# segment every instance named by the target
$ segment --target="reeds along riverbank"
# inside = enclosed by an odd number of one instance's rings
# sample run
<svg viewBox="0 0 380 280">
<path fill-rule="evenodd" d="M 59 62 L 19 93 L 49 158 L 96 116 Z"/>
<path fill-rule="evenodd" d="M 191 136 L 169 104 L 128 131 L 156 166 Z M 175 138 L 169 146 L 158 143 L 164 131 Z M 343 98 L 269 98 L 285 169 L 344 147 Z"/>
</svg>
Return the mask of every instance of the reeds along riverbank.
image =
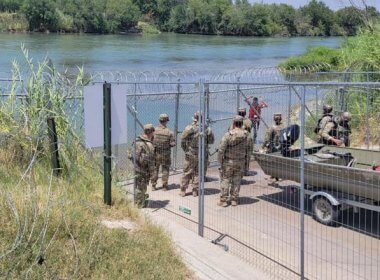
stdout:
<svg viewBox="0 0 380 280">
<path fill-rule="evenodd" d="M 13 79 L 8 88 L 9 97 L 2 101 L 0 108 L 0 133 L 3 139 L 0 144 L 0 278 L 19 279 L 23 278 L 40 279 L 54 278 L 89 279 L 189 279 L 191 275 L 175 251 L 170 240 L 161 229 L 154 226 L 140 217 L 136 209 L 126 201 L 124 193 L 116 187 L 113 188 L 113 206 L 109 207 L 103 204 L 103 178 L 99 167 L 82 146 L 76 129 L 70 121 L 71 113 L 66 111 L 65 98 L 71 95 L 81 95 L 80 86 L 83 82 L 83 72 L 79 71 L 77 77 L 68 81 L 45 60 L 37 64 L 33 63 L 24 49 L 26 65 L 22 72 L 16 62 L 13 66 Z M 55 118 L 59 137 L 59 150 L 63 170 L 59 177 L 54 176 L 50 163 L 50 152 L 48 144 L 46 120 L 48 116 Z M 139 226 L 132 232 L 122 229 L 109 229 L 101 224 L 101 220 L 123 220 L 124 218 L 133 221 Z M 19 97 L 26 92 L 27 96 Z"/>
</svg>

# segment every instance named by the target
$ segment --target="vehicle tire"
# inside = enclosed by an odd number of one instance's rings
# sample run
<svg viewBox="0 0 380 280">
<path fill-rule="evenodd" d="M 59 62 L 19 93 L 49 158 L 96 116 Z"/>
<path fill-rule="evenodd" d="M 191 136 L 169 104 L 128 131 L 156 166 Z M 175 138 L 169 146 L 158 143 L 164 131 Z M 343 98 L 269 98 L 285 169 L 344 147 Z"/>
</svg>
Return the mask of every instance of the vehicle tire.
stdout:
<svg viewBox="0 0 380 280">
<path fill-rule="evenodd" d="M 341 214 L 340 208 L 341 207 L 332 205 L 329 200 L 324 197 L 319 196 L 321 197 L 318 197 L 314 198 L 313 203 L 313 218 L 317 221 L 325 225 L 332 226 L 336 226 Z"/>
</svg>

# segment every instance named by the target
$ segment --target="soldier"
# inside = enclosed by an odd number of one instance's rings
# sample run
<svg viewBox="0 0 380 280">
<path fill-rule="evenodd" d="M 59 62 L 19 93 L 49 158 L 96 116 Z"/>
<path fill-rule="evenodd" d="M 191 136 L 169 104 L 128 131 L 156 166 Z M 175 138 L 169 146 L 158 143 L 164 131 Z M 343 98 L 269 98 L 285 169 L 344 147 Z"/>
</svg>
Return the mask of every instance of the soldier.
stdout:
<svg viewBox="0 0 380 280">
<path fill-rule="evenodd" d="M 171 164 L 171 148 L 175 146 L 175 142 L 174 133 L 166 126 L 169 121 L 169 116 L 166 114 L 161 114 L 159 117 L 160 124 L 155 128 L 153 143 L 155 150 L 155 166 L 151 180 L 152 186 L 152 191 L 156 190 L 156 186 L 158 178 L 160 166 L 162 166 L 162 187 L 164 191 L 168 190 L 169 171 Z"/>
<path fill-rule="evenodd" d="M 249 168 L 251 156 L 254 144 L 253 141 L 254 140 L 250 137 L 248 137 L 248 141 L 247 152 L 245 162 L 244 176 L 249 176 Z M 252 122 L 250 119 L 246 118 L 246 109 L 244 108 L 239 108 L 238 111 L 238 115 L 243 117 L 243 127 L 250 135 L 252 128 Z M 233 128 L 233 123 L 230 128 L 231 131 Z"/>
<path fill-rule="evenodd" d="M 265 137 L 262 147 L 267 153 L 271 153 L 276 152 L 281 150 L 281 145 L 280 140 L 281 132 L 284 128 L 284 126 L 282 123 L 282 114 L 280 113 L 275 113 L 273 119 L 274 119 L 274 123 L 272 127 L 268 128 Z"/>
<path fill-rule="evenodd" d="M 233 129 L 227 132 L 223 137 L 219 146 L 218 153 L 218 160 L 221 165 L 221 196 L 218 205 L 224 207 L 228 206 L 228 197 L 231 196 L 231 206 L 238 206 L 238 199 L 243 172 L 244 172 L 246 155 L 249 135 L 247 131 L 243 129 L 243 122 L 244 120 L 242 116 L 235 116 L 233 120 Z"/>
<path fill-rule="evenodd" d="M 135 201 L 138 207 L 144 207 L 145 203 L 147 186 L 148 186 L 151 175 L 154 168 L 154 147 L 152 141 L 154 133 L 154 128 L 152 124 L 146 124 L 144 127 L 144 133 L 136 139 L 135 144 L 135 184 L 136 188 Z"/>
<path fill-rule="evenodd" d="M 183 175 L 181 181 L 180 196 L 186 196 L 186 190 L 191 180 L 192 182 L 192 192 L 193 196 L 198 196 L 198 185 L 199 181 L 198 174 L 198 165 L 199 129 L 199 125 L 200 115 L 197 111 L 194 115 L 192 124 L 188 125 L 185 129 L 182 134 L 181 141 L 181 146 L 185 154 L 185 159 Z M 206 147 L 205 156 L 206 154 L 205 164 L 209 163 L 208 162 L 208 144 L 213 143 L 214 139 L 214 135 L 210 128 L 207 128 L 205 133 L 206 137 L 205 141 L 206 143 Z"/>
<path fill-rule="evenodd" d="M 334 116 L 332 113 L 333 108 L 329 105 L 324 105 L 323 107 L 323 111 L 324 113 L 321 119 L 318 120 L 318 122 L 317 126 L 314 131 L 317 135 L 317 137 L 318 143 L 322 143 L 323 144 L 341 146 L 343 142 L 339 139 L 337 137 L 337 124 L 335 120 Z"/>
<path fill-rule="evenodd" d="M 351 128 L 349 124 L 349 123 L 351 120 L 351 114 L 348 112 L 344 112 L 337 118 L 336 122 L 338 127 L 337 128 L 338 131 L 337 132 L 338 137 L 343 143 L 345 147 L 350 147 L 350 139 L 349 139 L 351 132 Z"/>
</svg>

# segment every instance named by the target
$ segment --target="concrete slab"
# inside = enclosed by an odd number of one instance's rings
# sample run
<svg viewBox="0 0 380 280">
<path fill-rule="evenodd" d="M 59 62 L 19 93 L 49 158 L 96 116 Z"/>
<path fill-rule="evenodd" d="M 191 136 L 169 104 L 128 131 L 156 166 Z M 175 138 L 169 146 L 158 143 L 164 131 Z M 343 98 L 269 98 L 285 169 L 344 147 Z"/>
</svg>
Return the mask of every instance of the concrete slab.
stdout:
<svg viewBox="0 0 380 280">
<path fill-rule="evenodd" d="M 166 211 L 162 209 L 157 211 L 150 209 L 146 209 L 145 212 L 150 220 L 164 228 L 169 234 L 178 248 L 186 263 L 198 279 L 203 280 L 231 280 L 235 279 L 246 280 L 262 280 L 269 279 L 269 276 L 259 270 L 254 268 L 237 257 L 226 252 L 220 247 L 211 243 L 211 241 L 199 236 L 194 232 L 188 229 L 172 220 L 165 218 L 160 211 Z"/>
</svg>

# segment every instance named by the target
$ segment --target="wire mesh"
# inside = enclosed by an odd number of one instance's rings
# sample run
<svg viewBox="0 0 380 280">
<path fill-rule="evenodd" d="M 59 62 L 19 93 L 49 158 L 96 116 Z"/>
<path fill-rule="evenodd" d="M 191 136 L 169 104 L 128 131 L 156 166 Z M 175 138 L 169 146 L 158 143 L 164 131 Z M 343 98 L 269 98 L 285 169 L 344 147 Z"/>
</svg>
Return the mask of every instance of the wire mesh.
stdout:
<svg viewBox="0 0 380 280">
<path fill-rule="evenodd" d="M 273 278 L 290 279 L 304 277 L 310 279 L 377 279 L 379 275 L 379 207 L 380 195 L 378 191 L 380 184 L 379 172 L 371 169 L 380 165 L 379 128 L 380 83 L 378 73 L 304 73 L 300 70 L 285 74 L 281 69 L 264 68 L 206 76 L 201 81 L 198 74 L 192 72 L 138 73 L 96 73 L 91 76 L 91 82 L 108 80 L 113 84 L 124 84 L 127 98 L 127 144 L 113 146 L 114 178 L 127 192 L 130 198 L 136 199 L 136 188 L 147 188 L 148 207 L 158 209 L 166 218 L 174 219 L 191 229 L 200 233 L 222 249 L 229 251 L 270 274 Z M 222 183 L 218 156 L 222 138 L 231 128 L 232 120 L 240 107 L 244 107 L 249 118 L 253 97 L 268 106 L 262 106 L 259 118 L 260 122 L 255 140 L 252 132 L 248 135 L 255 143 L 249 166 L 249 171 L 242 179 L 237 207 L 222 207 L 217 205 L 220 200 Z M 171 148 L 168 190 L 163 189 L 161 165 L 156 190 L 152 190 L 151 176 L 156 163 L 156 157 L 146 157 L 146 170 L 136 174 L 137 160 L 141 158 L 135 139 L 144 134 L 143 125 L 151 123 L 157 128 L 159 116 L 162 112 L 169 115 L 168 127 L 173 133 L 176 146 Z M 317 136 L 314 130 L 322 114 L 325 103 L 331 105 L 338 124 L 340 115 L 347 110 L 351 113 L 350 147 L 322 146 L 316 143 Z M 298 142 L 293 143 L 294 153 L 283 154 L 279 151 L 271 153 L 264 153 L 268 128 L 273 128 L 273 117 L 274 113 L 282 113 L 282 127 L 297 123 L 301 130 Z M 79 135 L 83 136 L 83 107 L 82 88 L 67 87 L 69 91 L 65 98 L 65 110 L 70 117 L 70 122 L 78 131 Z M 195 133 L 193 157 L 189 158 L 183 148 L 183 133 L 186 127 L 193 124 L 194 113 L 200 111 L 204 127 L 199 122 Z M 190 164 L 193 169 L 186 192 L 186 196 L 180 196 L 182 187 L 188 183 L 183 181 L 184 171 Z M 12 83 L 1 81 L 2 101 L 8 98 Z M 213 131 L 214 141 L 205 141 L 209 130 Z M 27 95 L 19 89 L 17 97 L 21 101 Z M 141 143 L 139 147 L 147 153 L 150 145 Z M 206 172 L 205 178 L 196 178 L 197 173 Z M 198 171 L 200 163 L 206 167 L 203 172 Z M 301 165 L 301 154 L 305 158 Z"/>
</svg>

